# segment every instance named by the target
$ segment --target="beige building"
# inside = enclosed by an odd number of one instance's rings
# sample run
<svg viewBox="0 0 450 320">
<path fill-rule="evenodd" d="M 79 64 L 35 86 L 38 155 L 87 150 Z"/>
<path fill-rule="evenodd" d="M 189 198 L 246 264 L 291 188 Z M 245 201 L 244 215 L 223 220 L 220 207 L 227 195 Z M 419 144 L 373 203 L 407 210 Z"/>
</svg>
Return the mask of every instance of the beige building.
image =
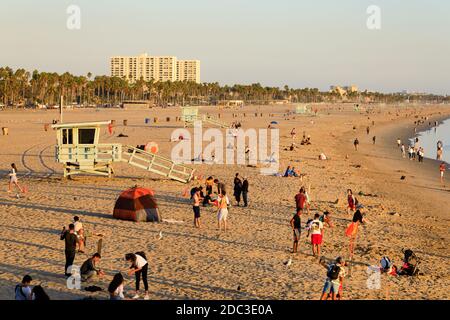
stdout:
<svg viewBox="0 0 450 320">
<path fill-rule="evenodd" d="M 148 82 L 152 79 L 158 81 L 192 81 L 200 83 L 200 61 L 196 60 L 177 60 L 177 58 L 173 56 L 150 56 L 147 54 L 142 54 L 138 56 L 115 56 L 110 58 L 110 71 L 112 77 L 117 77 L 124 78 L 131 82 L 135 82 L 141 78 Z"/>
</svg>

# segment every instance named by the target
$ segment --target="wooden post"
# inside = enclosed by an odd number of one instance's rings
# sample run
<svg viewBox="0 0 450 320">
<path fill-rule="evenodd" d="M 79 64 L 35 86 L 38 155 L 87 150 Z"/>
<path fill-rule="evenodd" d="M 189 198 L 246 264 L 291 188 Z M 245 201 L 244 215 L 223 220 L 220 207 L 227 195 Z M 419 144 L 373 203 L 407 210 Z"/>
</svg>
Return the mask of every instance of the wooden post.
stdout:
<svg viewBox="0 0 450 320">
<path fill-rule="evenodd" d="M 60 97 L 60 98 L 60 123 L 63 123 L 63 102 L 64 98 L 62 94 Z"/>
</svg>

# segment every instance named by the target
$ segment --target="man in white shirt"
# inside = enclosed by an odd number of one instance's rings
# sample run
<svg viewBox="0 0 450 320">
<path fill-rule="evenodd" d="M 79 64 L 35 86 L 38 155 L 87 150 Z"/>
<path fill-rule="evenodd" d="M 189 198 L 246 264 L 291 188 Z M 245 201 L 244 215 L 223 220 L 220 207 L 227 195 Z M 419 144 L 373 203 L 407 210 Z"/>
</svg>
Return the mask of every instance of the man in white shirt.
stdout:
<svg viewBox="0 0 450 320">
<path fill-rule="evenodd" d="M 314 220 L 311 221 L 309 225 L 309 229 L 311 233 L 311 240 L 312 246 L 313 256 L 317 256 L 316 255 L 320 258 L 321 251 L 322 237 L 323 224 L 320 220 L 320 214 L 316 213 L 314 216 Z"/>
<path fill-rule="evenodd" d="M 84 234 L 84 230 L 83 225 L 78 216 L 75 216 L 74 219 L 74 230 L 77 237 L 77 241 L 79 248 L 78 252 L 80 253 L 84 253 L 85 239 Z"/>
</svg>

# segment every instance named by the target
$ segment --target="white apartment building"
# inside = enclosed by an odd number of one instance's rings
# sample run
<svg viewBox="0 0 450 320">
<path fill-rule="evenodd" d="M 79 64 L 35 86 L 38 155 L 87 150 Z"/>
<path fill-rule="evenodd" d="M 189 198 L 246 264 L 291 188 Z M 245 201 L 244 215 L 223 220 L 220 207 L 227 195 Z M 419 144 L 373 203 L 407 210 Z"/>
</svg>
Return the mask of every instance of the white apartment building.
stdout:
<svg viewBox="0 0 450 320">
<path fill-rule="evenodd" d="M 153 79 L 156 81 L 192 81 L 200 83 L 200 60 L 179 60 L 173 56 L 150 56 L 147 54 L 142 54 L 138 56 L 115 56 L 110 58 L 110 71 L 112 77 L 118 77 L 126 79 L 131 82 L 135 82 L 142 78 L 146 81 Z"/>
</svg>

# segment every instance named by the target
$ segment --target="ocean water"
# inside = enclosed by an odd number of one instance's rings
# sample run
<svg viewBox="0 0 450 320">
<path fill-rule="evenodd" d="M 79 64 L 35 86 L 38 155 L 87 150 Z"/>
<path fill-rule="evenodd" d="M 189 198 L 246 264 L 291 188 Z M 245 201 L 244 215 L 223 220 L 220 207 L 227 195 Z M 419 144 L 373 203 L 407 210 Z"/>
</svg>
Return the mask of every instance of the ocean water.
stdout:
<svg viewBox="0 0 450 320">
<path fill-rule="evenodd" d="M 427 130 L 417 133 L 416 137 L 420 138 L 419 139 L 419 143 L 424 149 L 426 158 L 436 159 L 437 149 L 437 142 L 441 140 L 444 146 L 443 155 L 443 160 L 450 164 L 450 119 L 447 119 L 437 127 L 434 127 Z"/>
</svg>

